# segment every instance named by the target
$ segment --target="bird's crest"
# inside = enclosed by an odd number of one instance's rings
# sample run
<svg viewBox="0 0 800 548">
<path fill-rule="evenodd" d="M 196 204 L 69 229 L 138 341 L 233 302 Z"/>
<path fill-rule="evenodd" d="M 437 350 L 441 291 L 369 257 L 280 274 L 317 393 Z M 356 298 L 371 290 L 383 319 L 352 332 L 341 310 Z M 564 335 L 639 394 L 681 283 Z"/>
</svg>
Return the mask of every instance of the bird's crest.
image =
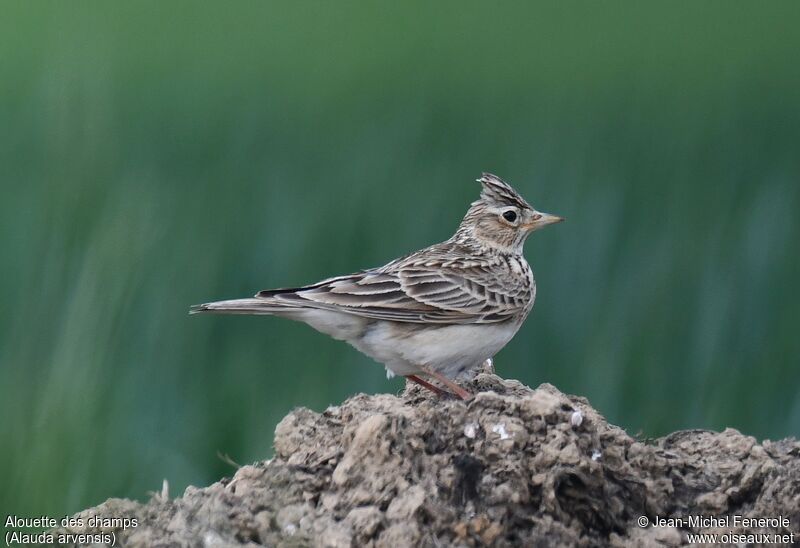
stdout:
<svg viewBox="0 0 800 548">
<path fill-rule="evenodd" d="M 507 206 L 515 206 L 524 209 L 533 209 L 517 191 L 516 191 L 507 183 L 495 175 L 488 173 L 483 173 L 481 177 L 476 180 L 482 184 L 481 200 L 490 205 Z"/>
</svg>

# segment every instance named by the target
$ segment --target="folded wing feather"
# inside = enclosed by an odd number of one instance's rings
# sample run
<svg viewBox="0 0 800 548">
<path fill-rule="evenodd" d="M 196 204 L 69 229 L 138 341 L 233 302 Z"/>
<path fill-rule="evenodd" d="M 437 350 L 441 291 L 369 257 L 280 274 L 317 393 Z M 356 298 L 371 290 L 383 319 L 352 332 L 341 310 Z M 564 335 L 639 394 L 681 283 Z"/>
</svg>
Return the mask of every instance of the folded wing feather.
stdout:
<svg viewBox="0 0 800 548">
<path fill-rule="evenodd" d="M 405 264 L 391 263 L 382 268 L 329 279 L 303 288 L 263 291 L 255 296 L 266 300 L 265 305 L 282 303 L 288 306 L 328 309 L 370 318 L 402 322 L 425 323 L 493 323 L 505 321 L 522 311 L 530 302 L 530 289 L 502 285 L 490 268 L 475 264 L 469 267 L 441 264 Z"/>
</svg>

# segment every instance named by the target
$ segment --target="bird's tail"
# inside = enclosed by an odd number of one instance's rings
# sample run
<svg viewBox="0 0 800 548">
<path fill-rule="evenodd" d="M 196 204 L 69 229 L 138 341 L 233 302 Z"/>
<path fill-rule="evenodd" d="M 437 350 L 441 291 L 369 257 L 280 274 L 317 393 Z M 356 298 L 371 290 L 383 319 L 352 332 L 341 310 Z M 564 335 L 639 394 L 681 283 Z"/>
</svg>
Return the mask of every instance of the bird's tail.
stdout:
<svg viewBox="0 0 800 548">
<path fill-rule="evenodd" d="M 272 315 L 279 314 L 295 308 L 291 304 L 278 302 L 276 300 L 267 298 L 243 298 L 245 299 L 226 300 L 194 305 L 190 309 L 190 314 L 207 313 L 230 314 L 265 315 Z"/>
</svg>

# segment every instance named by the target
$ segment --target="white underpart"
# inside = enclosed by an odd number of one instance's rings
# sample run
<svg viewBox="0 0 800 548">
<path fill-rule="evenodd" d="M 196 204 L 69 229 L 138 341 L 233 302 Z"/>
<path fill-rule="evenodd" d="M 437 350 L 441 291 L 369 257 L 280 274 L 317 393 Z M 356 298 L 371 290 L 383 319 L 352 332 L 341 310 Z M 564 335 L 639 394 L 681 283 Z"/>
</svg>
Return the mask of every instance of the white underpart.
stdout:
<svg viewBox="0 0 800 548">
<path fill-rule="evenodd" d="M 583 420 L 583 416 L 580 410 L 577 410 L 572 413 L 570 420 L 572 427 L 576 428 L 580 426 L 582 424 Z"/>
<path fill-rule="evenodd" d="M 372 320 L 342 312 L 319 309 L 290 310 L 277 315 L 305 322 L 315 329 L 336 339 L 346 341 L 360 351 L 386 366 L 387 371 L 403 376 L 424 373 L 424 368 L 429 368 L 452 379 L 465 370 L 477 368 L 486 360 L 492 357 L 513 338 L 521 324 L 516 322 L 488 324 L 443 325 L 427 324 L 424 329 L 416 329 L 420 324 Z"/>
<path fill-rule="evenodd" d="M 452 379 L 464 370 L 477 368 L 488 358 L 494 355 L 505 346 L 517 331 L 518 325 L 502 324 L 428 326 L 424 329 L 407 334 L 397 333 L 403 328 L 389 322 L 380 321 L 359 340 L 350 341 L 356 348 L 383 364 L 397 374 L 404 375 L 421 373 L 423 367 L 428 367 Z"/>
</svg>

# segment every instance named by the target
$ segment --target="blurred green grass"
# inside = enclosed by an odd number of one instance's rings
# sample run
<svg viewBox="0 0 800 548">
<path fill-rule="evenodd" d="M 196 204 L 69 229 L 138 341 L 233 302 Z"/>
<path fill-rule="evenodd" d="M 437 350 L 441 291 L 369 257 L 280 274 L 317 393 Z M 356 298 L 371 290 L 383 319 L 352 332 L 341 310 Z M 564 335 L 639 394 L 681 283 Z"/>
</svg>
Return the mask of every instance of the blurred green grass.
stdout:
<svg viewBox="0 0 800 548">
<path fill-rule="evenodd" d="M 213 299 L 246 296 L 262 288 L 297 284 L 378 264 L 449 236 L 478 191 L 476 175 L 488 169 L 510 180 L 536 207 L 566 216 L 569 222 L 534 235 L 525 250 L 538 278 L 539 294 L 533 313 L 513 342 L 495 359 L 500 373 L 532 385 L 545 381 L 587 398 L 614 423 L 652 437 L 680 428 L 737 428 L 762 439 L 800 433 L 800 319 L 798 239 L 800 232 L 800 77 L 797 3 L 558 3 L 554 4 L 368 3 L 26 3 L 7 4 L 0 25 L 0 254 L 0 440 L 0 508 L 3 514 L 59 516 L 114 496 L 144 497 L 167 477 L 174 493 L 231 472 L 218 452 L 244 463 L 270 455 L 273 425 L 295 405 L 321 409 L 359 391 L 398 391 L 402 383 L 385 380 L 382 366 L 304 326 L 271 318 L 188 317 L 188 305 Z"/>
</svg>

